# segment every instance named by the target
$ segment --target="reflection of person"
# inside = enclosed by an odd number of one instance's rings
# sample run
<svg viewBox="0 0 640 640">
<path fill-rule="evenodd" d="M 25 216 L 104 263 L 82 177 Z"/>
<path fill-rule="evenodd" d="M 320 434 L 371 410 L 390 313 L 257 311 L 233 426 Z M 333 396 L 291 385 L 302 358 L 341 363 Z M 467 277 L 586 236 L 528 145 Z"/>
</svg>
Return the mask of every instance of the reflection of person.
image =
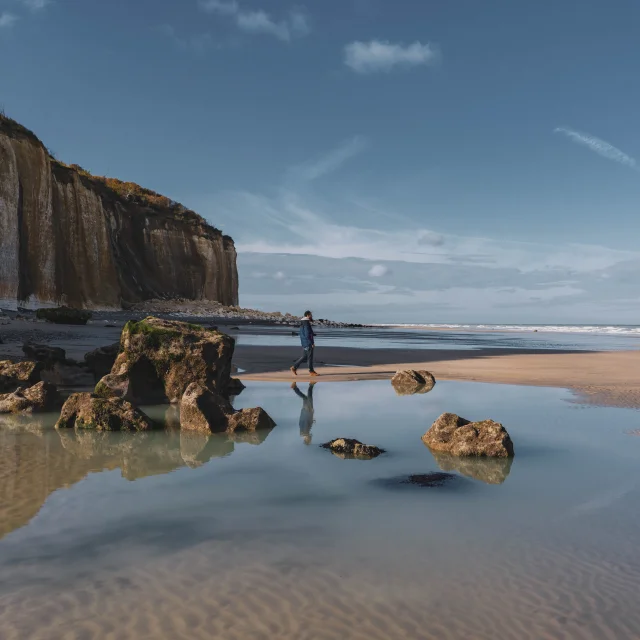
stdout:
<svg viewBox="0 0 640 640">
<path fill-rule="evenodd" d="M 297 376 L 297 370 L 303 362 L 308 362 L 309 372 L 310 376 L 318 376 L 314 369 L 314 360 L 315 336 L 311 324 L 313 321 L 312 312 L 307 310 L 301 320 L 300 333 L 300 339 L 303 350 L 303 354 L 294 364 L 290 369 L 293 374 Z"/>
<path fill-rule="evenodd" d="M 315 383 L 310 383 L 306 395 L 299 390 L 295 381 L 291 386 L 291 387 L 297 395 L 301 398 L 303 402 L 299 421 L 300 435 L 303 439 L 305 444 L 310 445 L 312 441 L 311 429 L 314 422 L 313 389 Z"/>
</svg>

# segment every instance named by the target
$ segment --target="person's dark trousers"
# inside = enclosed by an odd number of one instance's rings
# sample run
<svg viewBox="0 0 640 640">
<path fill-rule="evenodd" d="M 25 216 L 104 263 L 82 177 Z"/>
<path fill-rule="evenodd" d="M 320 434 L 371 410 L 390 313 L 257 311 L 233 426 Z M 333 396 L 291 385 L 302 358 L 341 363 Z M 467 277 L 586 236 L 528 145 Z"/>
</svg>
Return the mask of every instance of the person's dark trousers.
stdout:
<svg viewBox="0 0 640 640">
<path fill-rule="evenodd" d="M 312 347 L 305 348 L 301 357 L 294 363 L 293 367 L 296 371 L 300 366 L 301 364 L 308 361 L 309 371 L 314 371 L 314 366 L 313 362 L 314 354 L 314 348 Z"/>
</svg>

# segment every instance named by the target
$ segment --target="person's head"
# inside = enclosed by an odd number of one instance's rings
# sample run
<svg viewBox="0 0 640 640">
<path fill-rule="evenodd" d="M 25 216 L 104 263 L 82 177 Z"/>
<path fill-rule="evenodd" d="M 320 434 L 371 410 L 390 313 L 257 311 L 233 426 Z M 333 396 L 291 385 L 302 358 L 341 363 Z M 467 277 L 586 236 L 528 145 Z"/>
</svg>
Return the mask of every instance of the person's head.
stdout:
<svg viewBox="0 0 640 640">
<path fill-rule="evenodd" d="M 310 310 L 306 310 L 304 314 L 304 317 L 310 320 L 312 320 L 312 313 Z"/>
</svg>

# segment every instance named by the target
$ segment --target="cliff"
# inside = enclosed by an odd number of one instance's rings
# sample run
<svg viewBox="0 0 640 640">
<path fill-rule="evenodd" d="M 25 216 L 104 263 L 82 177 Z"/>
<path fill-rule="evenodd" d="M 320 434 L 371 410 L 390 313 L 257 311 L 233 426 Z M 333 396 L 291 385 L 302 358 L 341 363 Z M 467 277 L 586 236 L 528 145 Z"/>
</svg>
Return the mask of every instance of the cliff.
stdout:
<svg viewBox="0 0 640 640">
<path fill-rule="evenodd" d="M 232 239 L 206 223 L 200 216 L 163 196 L 130 183 L 93 176 L 76 165 L 68 166 L 54 160 L 35 135 L 9 118 L 0 115 L 0 306 L 7 308 L 58 305 L 87 308 L 117 308 L 145 300 L 178 298 L 217 301 L 229 306 L 238 304 L 238 282 L 235 248 Z"/>
</svg>

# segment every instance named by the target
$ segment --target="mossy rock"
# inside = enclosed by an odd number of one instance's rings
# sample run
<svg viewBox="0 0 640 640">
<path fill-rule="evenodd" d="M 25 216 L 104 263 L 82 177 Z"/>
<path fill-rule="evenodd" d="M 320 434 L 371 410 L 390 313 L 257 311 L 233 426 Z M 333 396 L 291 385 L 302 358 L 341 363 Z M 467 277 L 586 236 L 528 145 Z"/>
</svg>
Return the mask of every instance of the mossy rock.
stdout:
<svg viewBox="0 0 640 640">
<path fill-rule="evenodd" d="M 62 306 L 57 308 L 44 308 L 36 310 L 36 319 L 44 320 L 56 324 L 81 325 L 86 325 L 88 321 L 92 318 L 92 313 L 86 310 L 76 309 Z"/>
</svg>

